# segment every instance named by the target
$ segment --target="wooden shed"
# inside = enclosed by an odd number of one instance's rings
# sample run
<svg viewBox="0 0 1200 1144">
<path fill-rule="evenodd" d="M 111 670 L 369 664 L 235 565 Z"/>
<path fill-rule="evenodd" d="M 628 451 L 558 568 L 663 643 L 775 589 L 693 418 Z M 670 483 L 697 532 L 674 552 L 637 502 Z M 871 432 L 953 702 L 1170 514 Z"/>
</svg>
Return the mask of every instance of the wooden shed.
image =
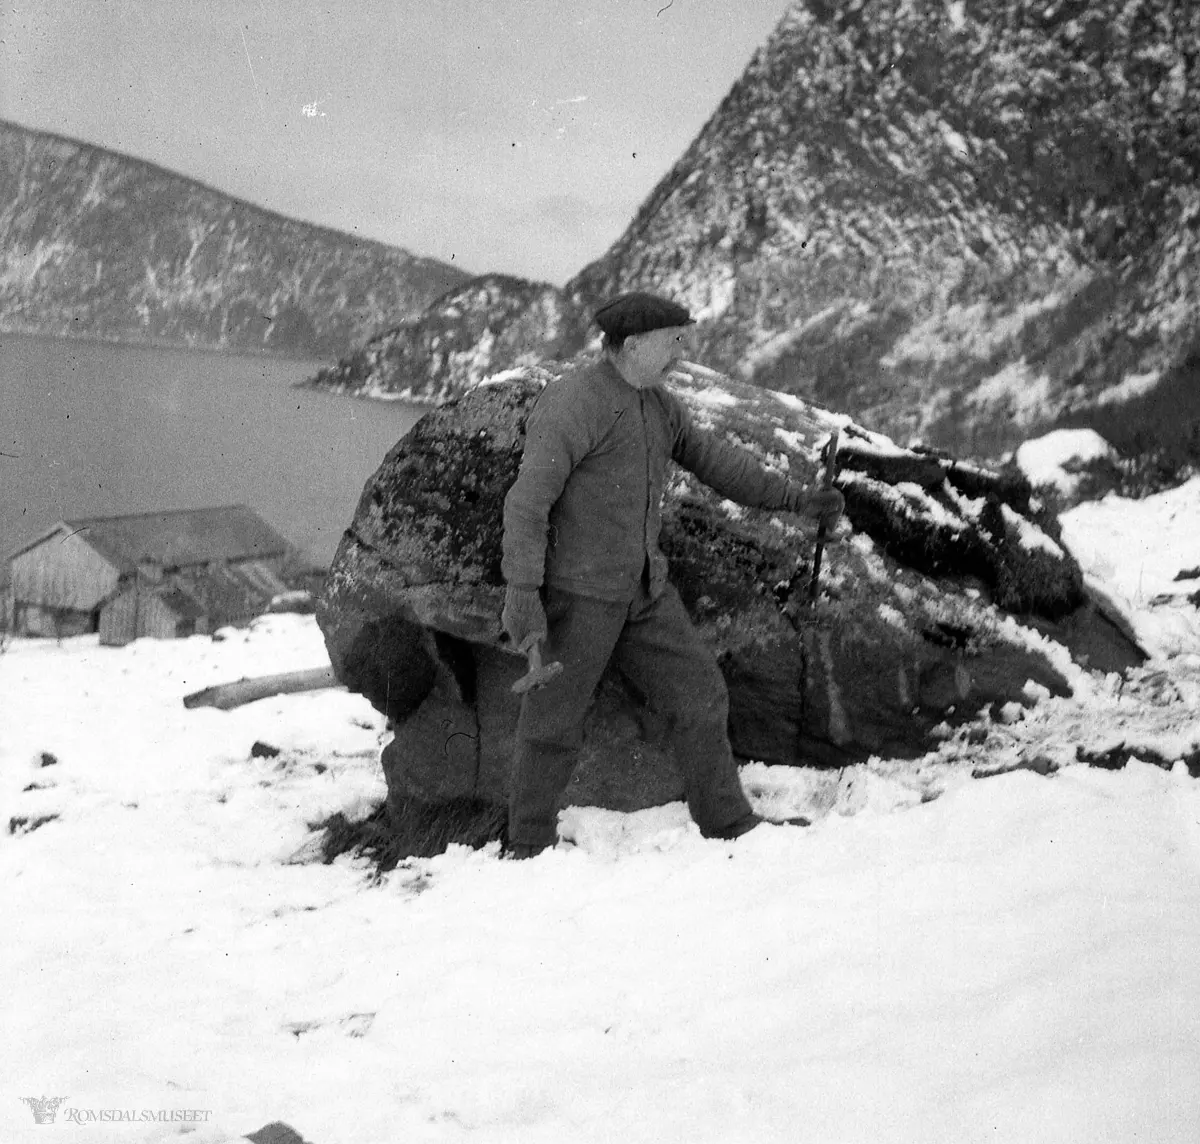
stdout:
<svg viewBox="0 0 1200 1144">
<path fill-rule="evenodd" d="M 16 634 L 62 636 L 99 632 L 103 644 L 122 644 L 140 636 L 167 638 L 210 631 L 224 624 L 242 622 L 265 610 L 274 596 L 288 589 L 280 574 L 294 553 L 288 542 L 245 505 L 61 521 L 11 555 L 8 564 L 7 611 Z"/>
<path fill-rule="evenodd" d="M 100 643 L 111 645 L 122 645 L 136 638 L 177 638 L 195 634 L 207 634 L 217 627 L 245 619 L 250 616 L 212 617 L 206 614 L 200 603 L 181 586 L 173 581 L 162 584 L 133 585 L 121 592 L 100 609 L 99 624 Z"/>
</svg>

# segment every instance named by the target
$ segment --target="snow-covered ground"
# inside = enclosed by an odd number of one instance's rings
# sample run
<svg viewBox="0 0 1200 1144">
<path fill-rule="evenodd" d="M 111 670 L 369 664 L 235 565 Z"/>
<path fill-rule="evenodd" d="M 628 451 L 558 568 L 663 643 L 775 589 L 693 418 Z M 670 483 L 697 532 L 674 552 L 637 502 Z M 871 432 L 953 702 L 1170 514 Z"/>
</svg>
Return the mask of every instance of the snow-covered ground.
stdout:
<svg viewBox="0 0 1200 1144">
<path fill-rule="evenodd" d="M 0 876 L 3 893 L 0 1140 L 224 1142 L 282 1120 L 313 1144 L 437 1141 L 936 1142 L 1196 1142 L 1200 1135 L 1200 789 L 1181 761 L 1170 770 L 1136 761 L 1115 772 L 1074 764 L 1076 747 L 1179 760 L 1200 746 L 1200 641 L 1157 615 L 1192 608 L 1182 597 L 1155 604 L 1181 568 L 1200 566 L 1200 481 L 1142 503 L 1109 500 L 1070 512 L 1064 534 L 1097 578 L 1124 602 L 1157 656 L 1126 679 L 1078 674 L 1076 696 L 977 721 L 917 764 L 880 759 L 840 774 L 749 765 L 743 777 L 757 805 L 773 813 L 803 808 L 816 819 L 811 829 L 765 827 L 735 843 L 702 840 L 679 805 L 633 815 L 570 809 L 562 825 L 577 844 L 522 863 L 500 861 L 494 848 L 407 862 L 377 884 L 361 862 L 316 862 L 308 824 L 337 810 L 364 815 L 384 793 L 376 758 L 385 728 L 366 702 L 338 691 L 272 698 L 229 712 L 183 708 L 182 695 L 222 680 L 320 665 L 325 651 L 312 619 L 277 615 L 225 636 L 101 649 L 93 636 L 62 643 L 14 640 L 0 658 Z M 36 1125 L 26 1097 L 63 1097 L 52 1124 Z"/>
<path fill-rule="evenodd" d="M 1129 513 L 1127 500 L 1111 495 L 1099 501 L 1080 504 L 1063 517 L 1063 538 L 1075 555 L 1090 583 L 1114 600 L 1128 614 L 1143 645 L 1161 654 L 1184 652 L 1200 647 L 1200 610 L 1187 599 L 1200 593 L 1200 477 L 1177 489 L 1140 500 L 1137 513 Z M 1180 579 L 1180 573 L 1196 573 Z"/>
<path fill-rule="evenodd" d="M 1168 656 L 1200 647 L 1200 608 L 1188 600 L 1200 592 L 1200 479 L 1193 479 L 1180 487 L 1135 503 L 1114 495 L 1078 505 L 1062 516 L 1063 538 L 1082 568 L 1091 591 L 1129 619 L 1131 627 L 1146 650 Z M 1078 466 L 1117 454 L 1094 430 L 1056 430 L 1023 444 L 1015 453 L 1015 462 L 1037 489 L 1048 487 L 1070 497 L 1079 487 Z"/>
</svg>

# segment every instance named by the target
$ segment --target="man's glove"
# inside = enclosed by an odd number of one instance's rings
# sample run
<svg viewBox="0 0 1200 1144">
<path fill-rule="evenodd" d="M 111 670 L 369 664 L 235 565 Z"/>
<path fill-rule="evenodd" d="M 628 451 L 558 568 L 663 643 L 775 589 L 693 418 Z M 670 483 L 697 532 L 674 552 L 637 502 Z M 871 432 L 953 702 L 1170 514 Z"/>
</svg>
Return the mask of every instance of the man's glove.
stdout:
<svg viewBox="0 0 1200 1144">
<path fill-rule="evenodd" d="M 532 645 L 546 637 L 548 630 L 546 617 L 538 589 L 509 585 L 506 590 L 505 600 L 501 620 L 504 629 L 519 652 L 527 652 Z"/>
<path fill-rule="evenodd" d="M 824 489 L 804 490 L 792 485 L 788 499 L 788 509 L 817 519 L 820 526 L 828 532 L 833 532 L 844 513 L 845 501 L 841 492 L 834 488 Z"/>
</svg>

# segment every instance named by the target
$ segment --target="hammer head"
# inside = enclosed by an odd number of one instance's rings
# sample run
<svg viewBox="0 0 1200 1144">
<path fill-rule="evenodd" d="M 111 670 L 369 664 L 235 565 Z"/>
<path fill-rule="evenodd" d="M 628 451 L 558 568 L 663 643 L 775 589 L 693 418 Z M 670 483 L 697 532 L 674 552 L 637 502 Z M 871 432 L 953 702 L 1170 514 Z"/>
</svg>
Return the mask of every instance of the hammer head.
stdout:
<svg viewBox="0 0 1200 1144">
<path fill-rule="evenodd" d="M 519 696 L 542 687 L 562 673 L 563 666 L 561 662 L 542 663 L 540 644 L 536 642 L 529 650 L 529 669 L 526 674 L 513 683 L 511 691 Z"/>
</svg>

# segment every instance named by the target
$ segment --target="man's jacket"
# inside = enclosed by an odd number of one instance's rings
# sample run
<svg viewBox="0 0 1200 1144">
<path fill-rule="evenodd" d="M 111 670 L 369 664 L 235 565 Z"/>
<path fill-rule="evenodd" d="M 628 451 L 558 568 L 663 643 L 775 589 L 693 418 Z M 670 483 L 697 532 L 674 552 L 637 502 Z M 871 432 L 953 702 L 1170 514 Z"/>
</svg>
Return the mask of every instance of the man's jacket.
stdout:
<svg viewBox="0 0 1200 1144">
<path fill-rule="evenodd" d="M 505 501 L 502 570 L 507 584 L 530 588 L 546 584 L 574 594 L 611 601 L 631 600 L 648 562 L 651 594 L 657 595 L 666 583 L 667 563 L 659 547 L 661 509 L 668 462 L 674 460 L 724 497 L 748 506 L 775 509 L 793 506 L 798 491 L 786 477 L 764 468 L 754 455 L 696 427 L 685 407 L 662 387 L 636 390 L 607 359 L 545 387 L 528 418 L 524 453 L 519 474 Z"/>
</svg>

